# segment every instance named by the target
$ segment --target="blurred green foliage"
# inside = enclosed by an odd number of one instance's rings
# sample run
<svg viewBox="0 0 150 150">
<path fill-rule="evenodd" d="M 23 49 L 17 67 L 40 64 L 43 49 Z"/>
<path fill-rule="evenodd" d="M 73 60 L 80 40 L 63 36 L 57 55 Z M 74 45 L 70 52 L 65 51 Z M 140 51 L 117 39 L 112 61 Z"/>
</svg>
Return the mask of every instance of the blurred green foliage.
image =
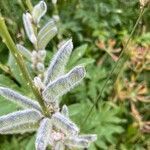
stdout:
<svg viewBox="0 0 150 150">
<path fill-rule="evenodd" d="M 84 122 L 85 118 L 100 92 L 112 68 L 115 63 L 112 58 L 108 55 L 106 51 L 103 51 L 101 45 L 98 47 L 96 43 L 100 41 L 106 42 L 110 39 L 114 39 L 116 42 L 115 48 L 122 48 L 125 41 L 131 31 L 140 11 L 139 2 L 136 0 L 131 1 L 115 0 L 67 0 L 58 0 L 57 6 L 60 19 L 58 37 L 54 38 L 47 48 L 47 63 L 55 51 L 58 41 L 72 36 L 75 48 L 68 65 L 68 70 L 77 64 L 82 64 L 86 66 L 87 70 L 87 74 L 86 78 L 82 84 L 76 88 L 70 93 L 64 96 L 62 103 L 69 105 L 72 119 L 81 127 L 81 132 L 86 133 L 94 133 L 98 134 L 98 140 L 89 148 L 92 150 L 100 149 L 115 150 L 146 150 L 150 149 L 150 137 L 148 133 L 142 132 L 135 122 L 134 113 L 130 106 L 132 102 L 127 97 L 122 100 L 117 92 L 121 85 L 121 81 L 125 79 L 129 80 L 136 77 L 137 84 L 146 83 L 148 90 L 149 88 L 149 74 L 147 69 L 137 73 L 127 66 L 125 68 L 119 77 L 119 85 L 114 83 L 113 76 L 107 85 L 97 106 L 93 110 L 86 122 Z M 16 43 L 22 42 L 32 49 L 30 43 L 26 40 L 22 23 L 22 13 L 29 9 L 26 4 L 26 0 L 0 0 L 0 10 L 5 19 L 11 34 Z M 8 68 L 8 72 L 2 67 L 0 67 L 0 85 L 7 86 L 10 88 L 15 89 L 31 97 L 34 95 L 30 92 L 22 78 L 20 78 L 19 71 L 15 64 L 15 62 L 9 53 L 8 50 L 1 40 L 0 43 L 0 64 Z M 22 135 L 0 136 L 0 150 L 34 150 L 34 134 L 26 134 Z M 136 45 L 150 49 L 150 33 L 149 28 L 150 12 L 148 8 L 139 25 L 133 38 L 133 46 L 128 47 L 131 51 L 137 48 Z M 8 102 L 4 98 L 0 97 L 0 115 L 6 114 L 20 108 Z M 137 109 L 142 115 L 145 120 L 150 120 L 149 102 L 145 104 L 136 102 Z M 43 23 L 47 18 L 52 16 L 55 11 L 53 6 L 50 0 L 46 0 L 48 7 L 48 11 L 47 16 L 43 19 Z M 32 4 L 36 4 L 39 0 L 34 0 Z M 132 63 L 131 60 L 126 63 Z M 144 58 L 144 66 L 146 62 Z M 123 85 L 123 90 L 125 85 Z"/>
</svg>

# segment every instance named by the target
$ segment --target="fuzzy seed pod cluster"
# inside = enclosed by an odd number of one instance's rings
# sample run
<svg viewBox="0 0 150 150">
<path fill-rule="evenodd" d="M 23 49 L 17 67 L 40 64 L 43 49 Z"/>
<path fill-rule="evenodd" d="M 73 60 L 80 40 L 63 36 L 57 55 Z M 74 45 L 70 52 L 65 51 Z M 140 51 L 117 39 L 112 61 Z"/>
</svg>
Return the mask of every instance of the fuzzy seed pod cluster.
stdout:
<svg viewBox="0 0 150 150">
<path fill-rule="evenodd" d="M 65 68 L 67 64 L 71 54 L 73 48 L 73 44 L 71 39 L 65 41 L 60 45 L 58 50 L 50 62 L 48 67 L 45 71 L 44 61 L 46 54 L 45 48 L 49 41 L 56 33 L 57 29 L 54 25 L 54 22 L 51 20 L 39 31 L 37 35 L 34 32 L 33 28 L 33 24 L 38 24 L 41 18 L 45 13 L 47 8 L 45 2 L 41 1 L 33 8 L 33 12 L 31 14 L 27 13 L 23 15 L 23 20 L 26 32 L 29 39 L 34 45 L 37 49 L 35 51 L 31 52 L 21 45 L 17 45 L 18 51 L 29 61 L 30 61 L 35 69 L 40 72 L 43 72 L 43 80 L 39 77 L 35 77 L 33 82 L 40 92 L 42 96 L 42 99 L 45 105 L 48 109 L 48 115 L 44 115 L 44 111 L 41 106 L 37 101 L 30 98 L 22 95 L 15 91 L 5 87 L 0 87 L 0 95 L 6 98 L 7 100 L 17 104 L 24 109 L 0 117 L 0 134 L 24 134 L 22 133 L 37 131 L 35 145 L 36 150 L 45 150 L 49 144 L 53 150 L 62 150 L 75 148 L 88 148 L 90 144 L 96 140 L 97 136 L 94 134 L 80 135 L 80 130 L 76 124 L 69 118 L 69 111 L 67 106 L 65 104 L 61 109 L 59 104 L 60 102 L 60 98 L 69 91 L 80 83 L 85 76 L 86 72 L 83 66 L 77 66 L 72 69 L 66 74 Z"/>
<path fill-rule="evenodd" d="M 33 9 L 31 13 L 26 12 L 28 13 L 23 14 L 23 22 L 26 34 L 28 38 L 33 45 L 34 46 L 34 50 L 32 52 L 23 46 L 24 45 L 17 44 L 17 48 L 26 59 L 32 62 L 32 65 L 31 65 L 34 71 L 39 75 L 43 74 L 45 70 L 44 62 L 46 54 L 46 50 L 45 49 L 50 40 L 55 36 L 57 32 L 57 28 L 55 24 L 55 21 L 51 19 L 41 28 L 39 30 L 40 22 L 41 18 L 44 16 L 47 10 L 47 6 L 45 2 L 44 1 L 40 1 Z"/>
</svg>

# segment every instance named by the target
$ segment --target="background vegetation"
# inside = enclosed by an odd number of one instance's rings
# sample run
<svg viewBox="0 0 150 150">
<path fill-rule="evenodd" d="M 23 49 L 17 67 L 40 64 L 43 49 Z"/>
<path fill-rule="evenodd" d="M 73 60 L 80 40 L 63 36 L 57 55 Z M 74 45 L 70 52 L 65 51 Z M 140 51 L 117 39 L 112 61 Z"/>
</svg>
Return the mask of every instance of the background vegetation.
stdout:
<svg viewBox="0 0 150 150">
<path fill-rule="evenodd" d="M 59 14 L 60 18 L 58 35 L 50 42 L 47 48 L 47 58 L 46 65 L 56 49 L 58 42 L 66 38 L 72 37 L 74 44 L 74 50 L 67 68 L 69 69 L 78 64 L 83 64 L 86 66 L 87 74 L 86 78 L 83 83 L 71 92 L 63 97 L 62 103 L 68 103 L 71 114 L 71 118 L 81 127 L 81 132 L 86 133 L 94 133 L 98 134 L 98 139 L 90 148 L 90 150 L 97 150 L 101 149 L 114 150 L 146 150 L 150 149 L 150 97 L 149 93 L 150 81 L 149 75 L 150 65 L 150 26 L 149 22 L 150 18 L 150 12 L 148 7 L 145 12 L 145 13 L 136 30 L 128 47 L 119 64 L 111 76 L 107 85 L 103 88 L 108 76 L 110 75 L 110 71 L 113 67 L 118 59 L 122 48 L 123 48 L 136 21 L 140 12 L 139 0 L 128 1 L 118 0 L 81 0 L 58 0 L 58 3 L 55 7 L 50 0 L 46 0 L 48 7 L 48 11 L 47 15 L 43 20 L 44 23 L 49 18 Z M 0 11 L 5 18 L 10 32 L 13 38 L 16 43 L 23 43 L 32 49 L 32 48 L 25 35 L 22 22 L 22 13 L 29 9 L 26 2 L 29 0 L 0 0 Z M 19 71 L 15 64 L 15 62 L 2 40 L 0 38 L 0 85 L 4 85 L 17 90 L 30 97 L 32 94 L 26 86 L 19 74 Z M 0 150 L 34 150 L 34 132 L 33 134 L 15 135 L 8 136 L 0 135 Z M 20 108 L 0 97 L 0 115 L 6 114 Z M 35 0 L 31 3 L 36 4 L 39 0 Z M 89 116 L 88 114 L 93 105 L 94 106 Z"/>
</svg>

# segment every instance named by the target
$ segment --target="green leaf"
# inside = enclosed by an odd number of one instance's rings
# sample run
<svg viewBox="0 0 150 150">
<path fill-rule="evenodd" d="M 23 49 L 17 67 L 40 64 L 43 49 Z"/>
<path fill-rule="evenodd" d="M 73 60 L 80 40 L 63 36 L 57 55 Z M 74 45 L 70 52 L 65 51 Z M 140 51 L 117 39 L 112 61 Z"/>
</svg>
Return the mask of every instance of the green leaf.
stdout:
<svg viewBox="0 0 150 150">
<path fill-rule="evenodd" d="M 85 44 L 83 45 L 82 45 L 78 47 L 75 49 L 74 50 L 72 54 L 69 62 L 69 66 L 73 66 L 80 58 L 82 58 L 85 53 L 87 49 L 87 46 L 89 45 Z"/>
<path fill-rule="evenodd" d="M 95 60 L 92 58 L 82 58 L 82 59 L 78 61 L 75 65 L 81 65 L 86 66 L 90 64 L 94 63 Z"/>
</svg>

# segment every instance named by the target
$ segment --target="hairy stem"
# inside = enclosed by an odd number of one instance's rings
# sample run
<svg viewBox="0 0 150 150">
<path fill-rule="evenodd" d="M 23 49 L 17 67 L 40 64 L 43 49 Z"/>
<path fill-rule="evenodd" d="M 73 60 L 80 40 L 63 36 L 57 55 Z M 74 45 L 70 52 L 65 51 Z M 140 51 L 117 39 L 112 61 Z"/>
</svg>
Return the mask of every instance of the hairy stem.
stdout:
<svg viewBox="0 0 150 150">
<path fill-rule="evenodd" d="M 36 87 L 33 83 L 29 73 L 27 69 L 22 56 L 18 51 L 15 44 L 10 35 L 7 28 L 3 17 L 0 14 L 0 34 L 4 43 L 5 43 L 12 54 L 16 60 L 17 63 L 22 73 L 25 80 L 26 80 L 27 84 L 32 90 L 34 94 L 42 108 L 45 115 L 48 113 L 47 109 L 45 105 L 41 95 L 37 88 Z"/>
<path fill-rule="evenodd" d="M 93 105 L 89 111 L 87 115 L 82 124 L 82 125 L 86 122 L 94 108 L 98 103 L 99 99 L 103 98 L 102 97 L 103 92 L 112 75 L 115 71 L 116 68 L 118 67 L 119 63 L 120 62 L 122 57 L 125 52 L 130 41 L 140 21 L 145 11 L 145 7 L 144 6 L 141 10 L 137 20 L 133 28 L 127 41 L 125 45 L 122 50 L 118 60 L 112 69 L 106 80 L 106 82 L 105 82 L 103 87 L 102 87 L 101 91 L 98 95 Z M 122 65 L 127 61 L 129 56 L 126 56 L 126 58 Z M 118 73 L 119 75 L 119 72 Z"/>
</svg>

